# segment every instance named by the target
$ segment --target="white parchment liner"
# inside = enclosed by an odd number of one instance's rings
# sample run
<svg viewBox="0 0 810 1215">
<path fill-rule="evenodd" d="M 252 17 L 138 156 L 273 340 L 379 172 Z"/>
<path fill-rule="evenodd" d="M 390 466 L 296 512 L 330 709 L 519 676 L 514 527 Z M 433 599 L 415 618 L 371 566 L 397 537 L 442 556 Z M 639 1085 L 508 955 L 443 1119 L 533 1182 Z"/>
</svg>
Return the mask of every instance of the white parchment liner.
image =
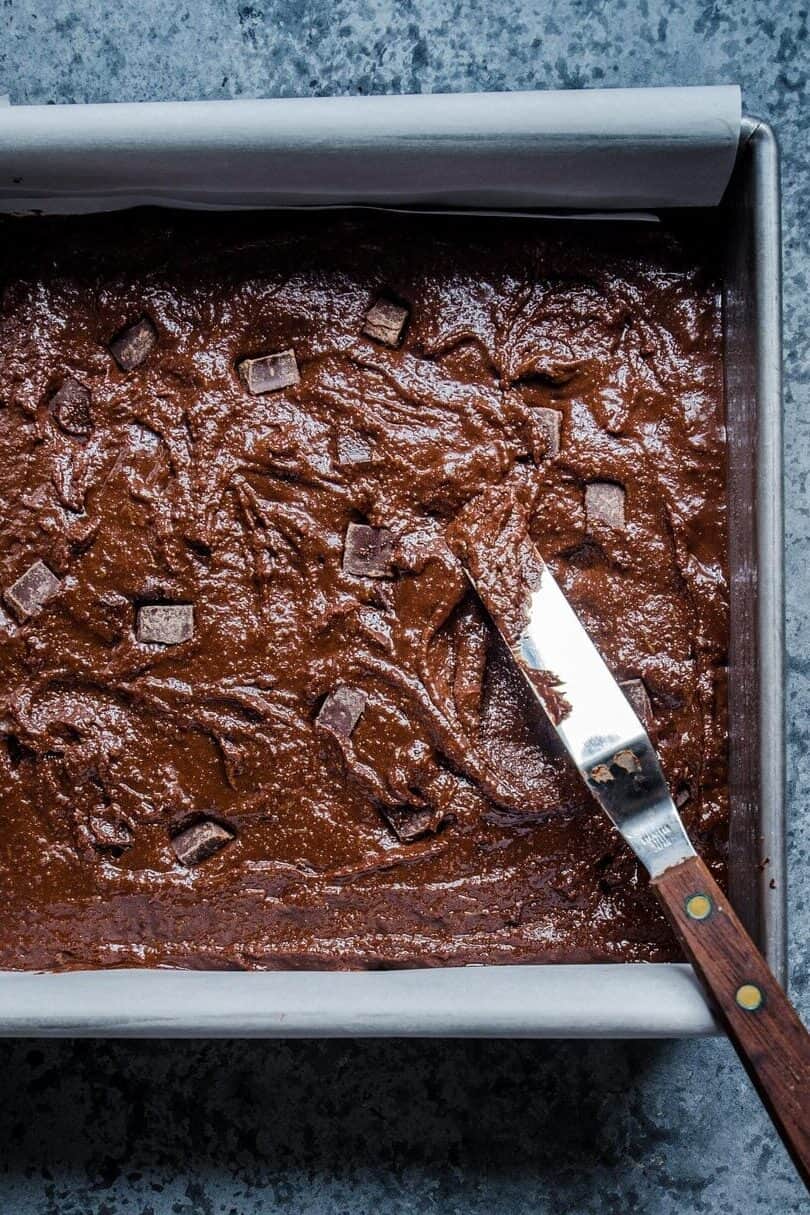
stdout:
<svg viewBox="0 0 810 1215">
<path fill-rule="evenodd" d="M 627 209 L 716 205 L 727 185 L 737 151 L 741 119 L 740 91 L 736 86 L 402 96 L 2 107 L 0 111 L 0 210 L 78 211 L 116 208 L 151 202 L 193 207 L 339 205 L 361 203 L 516 208 L 570 208 Z"/>
</svg>

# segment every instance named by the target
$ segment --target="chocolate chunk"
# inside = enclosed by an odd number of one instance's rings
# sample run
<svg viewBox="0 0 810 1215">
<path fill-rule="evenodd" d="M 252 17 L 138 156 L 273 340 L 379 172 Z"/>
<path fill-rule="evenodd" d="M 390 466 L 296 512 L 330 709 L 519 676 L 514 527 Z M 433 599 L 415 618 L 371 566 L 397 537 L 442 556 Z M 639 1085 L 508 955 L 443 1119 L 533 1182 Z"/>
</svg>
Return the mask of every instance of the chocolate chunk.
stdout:
<svg viewBox="0 0 810 1215">
<path fill-rule="evenodd" d="M 351 468 L 361 467 L 370 463 L 372 456 L 372 449 L 365 440 L 358 436 L 351 434 L 346 434 L 338 436 L 337 447 L 337 461 L 339 466 Z"/>
<path fill-rule="evenodd" d="M 620 686 L 630 704 L 642 723 L 648 730 L 654 723 L 654 718 L 648 692 L 644 681 L 641 677 L 621 682 Z"/>
<path fill-rule="evenodd" d="M 393 570 L 392 562 L 393 544 L 393 535 L 387 528 L 378 528 L 363 524 L 350 523 L 347 529 L 343 559 L 343 570 L 357 576 L 379 578 L 391 577 Z"/>
<path fill-rule="evenodd" d="M 89 820 L 89 827 L 93 837 L 95 847 L 100 851 L 105 852 L 120 853 L 130 847 L 133 841 L 132 831 L 125 823 L 118 821 L 111 821 L 100 816 L 92 816 Z"/>
<path fill-rule="evenodd" d="M 316 719 L 316 724 L 340 740 L 347 740 L 351 735 L 366 706 L 367 698 L 361 690 L 346 686 L 341 686 L 328 695 L 321 708 Z"/>
<path fill-rule="evenodd" d="M 301 381 L 294 350 L 289 349 L 284 351 L 256 358 L 248 358 L 241 361 L 238 366 L 239 375 L 249 392 L 254 395 L 258 395 L 296 385 Z"/>
<path fill-rule="evenodd" d="M 359 626 L 371 642 L 390 654 L 394 653 L 394 640 L 390 621 L 384 612 L 370 607 L 358 609 L 357 620 Z"/>
<path fill-rule="evenodd" d="M 675 793 L 673 799 L 676 806 L 679 810 L 690 802 L 692 796 L 690 787 L 686 784 L 681 784 Z"/>
<path fill-rule="evenodd" d="M 561 431 L 562 415 L 560 411 L 548 408 L 538 408 L 533 411 L 544 447 L 543 455 L 547 458 L 554 458 L 560 454 L 561 446 Z"/>
<path fill-rule="evenodd" d="M 194 609 L 192 604 L 144 605 L 138 609 L 137 624 L 137 639 L 142 642 L 170 645 L 178 644 L 188 640 L 192 637 L 194 629 Z"/>
<path fill-rule="evenodd" d="M 388 300 L 380 298 L 373 305 L 366 314 L 362 333 L 388 346 L 395 347 L 399 344 L 408 318 L 408 310 Z"/>
<path fill-rule="evenodd" d="M 433 808 L 382 807 L 382 812 L 384 817 L 400 842 L 407 843 L 413 842 L 426 835 L 433 833 L 437 830 L 439 817 Z"/>
<path fill-rule="evenodd" d="M 92 429 L 92 423 L 90 411 L 91 394 L 87 387 L 69 375 L 64 378 L 61 385 L 51 397 L 50 404 L 54 417 L 61 428 L 69 434 L 81 437 L 89 435 Z"/>
<path fill-rule="evenodd" d="M 117 334 L 109 344 L 109 349 L 122 371 L 130 371 L 144 362 L 157 342 L 157 333 L 153 324 L 148 317 L 142 317 L 139 321 Z"/>
<path fill-rule="evenodd" d="M 623 529 L 625 525 L 625 491 L 622 486 L 607 482 L 596 482 L 586 485 L 585 502 L 588 525 L 602 524 L 614 529 Z"/>
<path fill-rule="evenodd" d="M 0 630 L 10 634 L 13 634 L 16 630 L 16 626 L 10 617 L 0 605 Z M 0 733 L 2 733 L 2 726 L 0 723 Z"/>
<path fill-rule="evenodd" d="M 62 583 L 43 562 L 38 560 L 27 569 L 23 575 L 14 582 L 12 586 L 5 591 L 5 598 L 17 615 L 23 621 L 39 613 L 42 608 L 60 589 Z"/>
<path fill-rule="evenodd" d="M 191 826 L 172 838 L 171 845 L 179 861 L 188 866 L 199 864 L 233 841 L 235 837 L 234 833 L 225 829 L 217 822 L 206 819 Z"/>
<path fill-rule="evenodd" d="M 551 357 L 541 357 L 534 362 L 531 370 L 532 374 L 553 385 L 560 386 L 567 384 L 579 373 L 581 364 L 577 361 Z"/>
</svg>

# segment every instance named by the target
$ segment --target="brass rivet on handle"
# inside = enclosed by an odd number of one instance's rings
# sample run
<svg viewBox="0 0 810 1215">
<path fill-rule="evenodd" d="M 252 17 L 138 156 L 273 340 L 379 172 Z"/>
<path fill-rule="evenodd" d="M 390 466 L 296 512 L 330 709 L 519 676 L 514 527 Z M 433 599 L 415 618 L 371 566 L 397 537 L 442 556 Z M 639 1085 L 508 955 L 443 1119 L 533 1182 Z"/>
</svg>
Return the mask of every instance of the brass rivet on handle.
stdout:
<svg viewBox="0 0 810 1215">
<path fill-rule="evenodd" d="M 759 987 L 752 983 L 747 983 L 740 986 L 735 993 L 736 1004 L 746 1011 L 752 1012 L 757 1010 L 764 1004 L 764 997 L 763 993 Z"/>
<path fill-rule="evenodd" d="M 711 898 L 707 895 L 702 893 L 695 893 L 686 900 L 685 907 L 687 915 L 691 918 L 699 921 L 707 919 L 713 910 L 713 906 Z"/>
</svg>

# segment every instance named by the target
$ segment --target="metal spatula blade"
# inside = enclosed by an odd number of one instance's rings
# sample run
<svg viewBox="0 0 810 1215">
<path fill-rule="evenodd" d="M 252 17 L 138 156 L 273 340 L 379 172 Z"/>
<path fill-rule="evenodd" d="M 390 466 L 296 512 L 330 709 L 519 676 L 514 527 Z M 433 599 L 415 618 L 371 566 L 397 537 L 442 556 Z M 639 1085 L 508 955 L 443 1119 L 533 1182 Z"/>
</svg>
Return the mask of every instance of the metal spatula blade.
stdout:
<svg viewBox="0 0 810 1215">
<path fill-rule="evenodd" d="M 539 581 L 530 594 L 524 630 L 516 641 L 502 628 L 497 616 L 498 608 L 485 586 L 466 572 L 514 658 L 593 795 L 652 876 L 695 854 L 672 798 L 648 734 L 545 563 L 538 556 Z"/>
</svg>

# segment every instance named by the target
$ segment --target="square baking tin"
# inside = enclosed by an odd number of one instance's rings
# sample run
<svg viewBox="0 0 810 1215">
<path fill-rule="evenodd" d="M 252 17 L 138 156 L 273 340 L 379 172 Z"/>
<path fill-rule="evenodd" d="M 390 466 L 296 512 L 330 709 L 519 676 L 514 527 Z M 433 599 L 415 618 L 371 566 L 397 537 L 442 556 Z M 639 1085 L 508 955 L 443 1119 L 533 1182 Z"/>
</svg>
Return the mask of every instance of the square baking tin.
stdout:
<svg viewBox="0 0 810 1215">
<path fill-rule="evenodd" d="M 687 964 L 490 966 L 376 972 L 212 972 L 160 970 L 117 970 L 60 973 L 0 972 L 0 1034 L 24 1036 L 363 1036 L 686 1037 L 716 1032 L 716 1023 Z M 724 326 L 728 434 L 731 597 L 730 679 L 730 883 L 732 900 L 781 981 L 785 975 L 785 924 L 781 408 L 780 363 L 780 257 L 778 158 L 774 136 L 764 122 L 746 117 L 723 136 L 733 170 L 720 204 L 727 218 Z M 171 202 L 194 206 L 274 206 L 252 182 L 223 194 L 214 165 L 206 191 L 204 154 L 191 148 L 179 160 L 169 145 L 179 106 L 159 106 L 149 156 L 116 138 L 114 115 L 106 135 L 88 135 L 80 106 L 74 107 L 74 126 L 57 123 L 50 150 L 39 134 L 45 174 L 34 193 L 15 171 L 13 149 L 0 143 L 0 211 L 87 210 L 138 202 Z M 477 197 L 474 172 L 462 191 L 412 202 L 501 211 L 530 210 L 531 195 L 523 185 L 506 201 L 503 192 Z M 585 186 L 566 191 L 564 178 L 542 208 L 593 211 Z M 577 174 L 587 184 L 589 156 L 598 174 L 612 143 L 607 135 L 579 149 Z M 320 194 L 318 174 L 304 169 L 297 205 L 337 204 L 342 199 Z M 598 209 L 613 212 L 638 204 L 644 191 L 612 185 Z M 646 136 L 661 165 L 677 163 L 684 141 Z M 187 179 L 182 187 L 160 188 L 169 149 Z M 329 164 L 329 132 L 309 125 L 310 152 Z M 393 137 L 383 148 L 391 174 L 413 151 Z M 677 203 L 665 182 L 656 184 L 651 210 Z M 228 132 L 214 125 L 211 137 L 220 158 L 228 157 Z M 711 148 L 700 146 L 694 173 L 711 172 Z M 368 193 L 375 205 L 407 206 L 408 198 L 384 199 Z M 448 129 L 463 98 L 446 107 Z M 632 159 L 623 163 L 624 181 L 633 180 Z M 435 145 L 441 151 L 441 115 Z M 86 107 L 94 111 L 134 107 Z M 583 93 L 583 106 L 597 99 Z"/>
</svg>

